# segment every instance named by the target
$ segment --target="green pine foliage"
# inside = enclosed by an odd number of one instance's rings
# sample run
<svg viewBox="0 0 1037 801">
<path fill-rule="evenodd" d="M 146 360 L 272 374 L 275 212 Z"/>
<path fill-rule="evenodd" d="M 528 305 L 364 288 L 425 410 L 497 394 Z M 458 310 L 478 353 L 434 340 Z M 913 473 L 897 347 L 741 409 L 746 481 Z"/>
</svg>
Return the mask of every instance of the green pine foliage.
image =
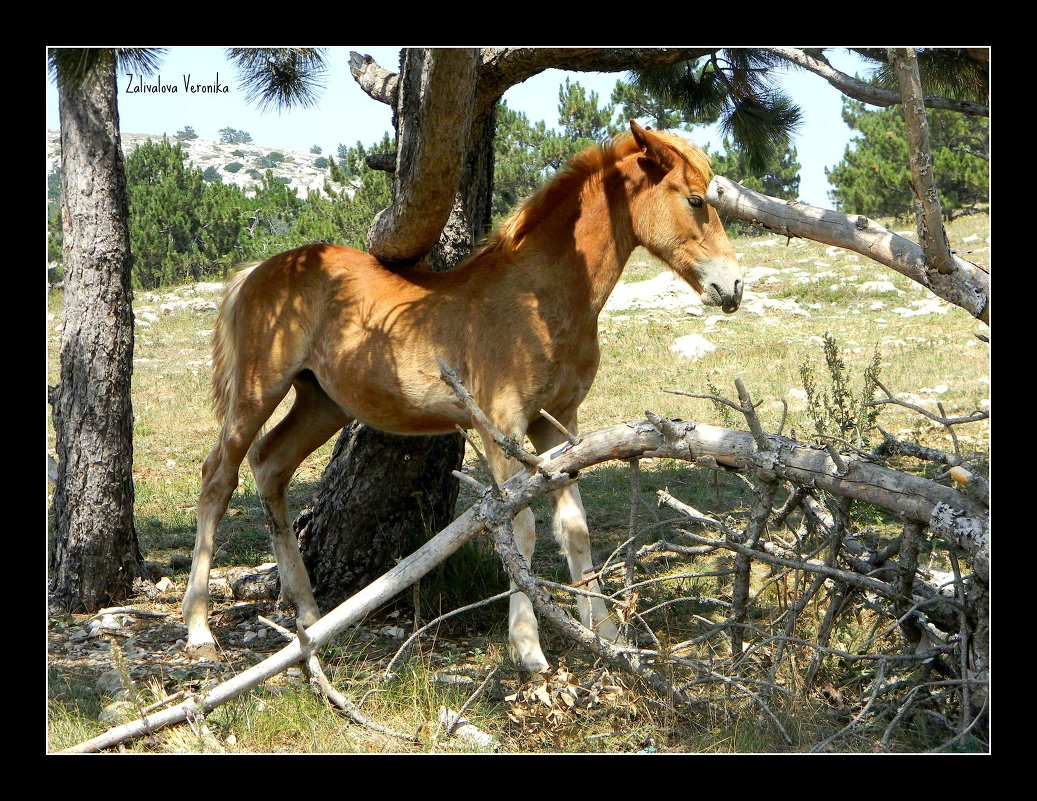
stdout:
<svg viewBox="0 0 1037 801">
<path fill-rule="evenodd" d="M 245 166 L 240 162 L 233 162 L 225 165 L 224 170 L 231 173 L 236 173 L 241 170 Z"/>
<path fill-rule="evenodd" d="M 192 126 L 186 126 L 175 134 L 175 138 L 178 140 L 193 140 L 198 138 L 198 135 L 195 131 Z"/>
<path fill-rule="evenodd" d="M 126 160 L 126 172 L 129 197 L 131 250 L 134 256 L 133 279 L 136 286 L 149 287 L 195 280 L 226 269 L 241 240 L 242 223 L 236 212 L 236 196 L 241 194 L 239 189 L 204 181 L 202 170 L 185 165 L 186 152 L 180 144 L 164 139 L 160 142 L 148 141 L 137 148 Z"/>
<path fill-rule="evenodd" d="M 641 124 L 656 130 L 666 130 L 684 127 L 693 121 L 688 114 L 667 104 L 664 100 L 650 93 L 644 88 L 618 79 L 611 95 L 611 103 L 617 108 L 616 125 L 622 128 L 628 126 L 629 120 L 634 119 Z"/>
<path fill-rule="evenodd" d="M 134 255 L 133 284 L 144 289 L 221 277 L 237 263 L 266 257 L 310 242 L 323 241 L 365 248 L 367 231 L 375 213 L 391 204 L 390 181 L 386 173 L 373 171 L 366 167 L 364 147 L 347 148 L 347 162 L 353 172 L 346 185 L 335 190 L 330 198 L 314 192 L 304 199 L 271 171 L 248 170 L 257 183 L 249 189 L 206 179 L 209 172 L 220 173 L 212 166 L 205 172 L 187 163 L 187 152 L 177 140 L 146 141 L 125 159 L 129 198 L 131 248 Z M 48 179 L 48 191 L 53 197 L 48 209 L 48 259 L 60 265 L 51 280 L 60 280 L 61 234 L 60 207 L 60 177 L 56 174 Z M 387 136 L 370 150 L 386 152 L 392 148 Z M 225 166 L 230 173 L 244 169 L 239 161 Z"/>
<path fill-rule="evenodd" d="M 846 213 L 905 218 L 913 213 L 908 146 L 900 106 L 874 111 L 866 110 L 863 103 L 844 100 L 843 120 L 856 133 L 845 151 L 843 160 L 825 173 L 833 187 L 829 194 L 838 209 Z M 937 189 L 945 214 L 950 218 L 968 212 L 989 199 L 989 162 L 985 157 L 989 150 L 988 119 L 942 110 L 928 110 L 930 144 Z"/>
<path fill-rule="evenodd" d="M 562 131 L 547 128 L 544 122 L 531 123 L 525 114 L 510 109 L 504 100 L 497 107 L 497 127 L 494 145 L 495 155 L 493 196 L 491 204 L 491 214 L 494 224 L 498 223 L 548 179 L 574 155 L 587 147 L 613 135 L 621 129 L 611 124 L 616 104 L 610 102 L 599 107 L 599 97 L 596 92 L 589 93 L 578 83 L 567 80 L 560 86 L 558 110 Z"/>
<path fill-rule="evenodd" d="M 219 130 L 221 143 L 236 144 L 247 144 L 252 142 L 252 138 L 250 134 L 243 130 L 238 130 L 231 127 L 226 127 Z"/>
<path fill-rule="evenodd" d="M 709 154 L 714 173 L 735 181 L 750 189 L 777 198 L 795 200 L 799 197 L 800 169 L 796 149 L 787 144 L 771 151 L 764 161 L 762 169 L 753 169 L 751 160 L 745 149 L 735 146 L 725 137 L 723 141 L 724 152 L 720 154 Z M 756 235 L 765 230 L 760 226 L 741 220 L 725 220 L 725 226 L 731 235 Z"/>
</svg>

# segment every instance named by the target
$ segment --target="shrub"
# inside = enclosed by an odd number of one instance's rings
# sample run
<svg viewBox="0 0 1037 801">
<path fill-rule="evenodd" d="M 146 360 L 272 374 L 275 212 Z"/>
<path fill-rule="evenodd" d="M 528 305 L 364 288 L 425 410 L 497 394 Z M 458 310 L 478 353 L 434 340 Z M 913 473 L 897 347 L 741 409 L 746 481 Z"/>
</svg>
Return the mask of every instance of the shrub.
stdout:
<svg viewBox="0 0 1037 801">
<path fill-rule="evenodd" d="M 214 166 L 210 166 L 205 169 L 202 175 L 203 180 L 210 182 L 220 182 L 222 179 L 217 168 Z"/>
<path fill-rule="evenodd" d="M 233 162 L 224 166 L 224 170 L 231 173 L 237 173 L 242 169 L 244 165 L 239 162 Z"/>
<path fill-rule="evenodd" d="M 322 169 L 326 169 L 329 165 L 328 159 L 322 156 L 321 156 L 314 160 L 313 164 L 315 168 Z"/>
</svg>

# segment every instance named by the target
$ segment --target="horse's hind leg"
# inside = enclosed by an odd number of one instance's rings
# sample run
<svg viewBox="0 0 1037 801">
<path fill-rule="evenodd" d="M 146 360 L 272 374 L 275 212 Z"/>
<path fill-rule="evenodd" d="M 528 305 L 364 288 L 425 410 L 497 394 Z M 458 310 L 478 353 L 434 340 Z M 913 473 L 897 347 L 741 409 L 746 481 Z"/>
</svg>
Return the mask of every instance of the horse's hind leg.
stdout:
<svg viewBox="0 0 1037 801">
<path fill-rule="evenodd" d="M 190 656 L 215 659 L 217 655 L 215 641 L 208 627 L 209 577 L 216 528 L 238 483 L 238 469 L 249 447 L 262 425 L 269 417 L 287 392 L 287 381 L 282 389 L 254 397 L 244 397 L 234 402 L 228 412 L 217 443 L 204 462 L 202 470 L 202 487 L 197 507 L 197 531 L 190 575 L 182 606 L 183 616 L 188 629 L 187 651 Z"/>
<path fill-rule="evenodd" d="M 574 583 L 583 581 L 594 574 L 587 521 L 578 486 L 573 484 L 550 494 L 552 505 L 552 524 L 554 535 L 564 550 L 568 563 L 571 578 Z M 615 642 L 619 635 L 617 626 L 601 598 L 578 595 L 577 602 L 582 624 L 597 632 L 602 638 Z M 530 426 L 529 437 L 540 454 L 566 441 L 565 436 L 545 421 L 536 421 Z M 584 585 L 589 592 L 601 594 L 600 585 L 596 578 L 592 578 Z M 572 432 L 576 432 L 576 418 L 573 414 L 570 419 L 563 422 Z"/>
<path fill-rule="evenodd" d="M 305 626 L 312 625 L 321 616 L 313 596 L 311 584 L 300 554 L 297 540 L 287 519 L 286 498 L 287 487 L 294 473 L 303 460 L 349 422 L 350 418 L 326 394 L 311 373 L 305 371 L 294 378 L 296 398 L 287 416 L 271 431 L 253 444 L 248 456 L 268 522 L 283 593 L 295 606 L 298 620 Z"/>
</svg>

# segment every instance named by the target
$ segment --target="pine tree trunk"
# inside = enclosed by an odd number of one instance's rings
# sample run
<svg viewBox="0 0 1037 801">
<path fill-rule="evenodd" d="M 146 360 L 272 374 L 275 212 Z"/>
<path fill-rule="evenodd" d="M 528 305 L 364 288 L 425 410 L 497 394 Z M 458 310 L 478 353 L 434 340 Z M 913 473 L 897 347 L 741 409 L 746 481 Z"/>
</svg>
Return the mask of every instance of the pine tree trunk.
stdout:
<svg viewBox="0 0 1037 801">
<path fill-rule="evenodd" d="M 450 471 L 461 467 L 465 442 L 458 434 L 434 437 L 397 437 L 358 424 L 343 431 L 310 507 L 296 521 L 302 555 L 311 579 L 317 603 L 325 610 L 345 599 L 387 570 L 424 538 L 452 521 L 458 486 Z M 489 230 L 493 166 L 493 138 L 496 120 L 495 106 L 473 118 L 458 193 L 445 229 L 426 260 L 436 270 L 450 269 L 470 252 L 475 241 Z M 397 111 L 397 119 L 408 113 L 406 97 Z"/>
<path fill-rule="evenodd" d="M 131 379 L 133 346 L 127 197 L 116 104 L 116 74 L 114 56 L 105 56 L 79 84 L 58 78 L 62 144 L 62 196 L 65 321 L 62 335 L 60 384 L 51 393 L 58 459 L 58 473 L 53 503 L 55 534 L 50 559 L 52 604 L 69 611 L 94 611 L 130 596 L 134 579 L 142 574 L 142 561 L 133 522 L 132 434 Z"/>
</svg>

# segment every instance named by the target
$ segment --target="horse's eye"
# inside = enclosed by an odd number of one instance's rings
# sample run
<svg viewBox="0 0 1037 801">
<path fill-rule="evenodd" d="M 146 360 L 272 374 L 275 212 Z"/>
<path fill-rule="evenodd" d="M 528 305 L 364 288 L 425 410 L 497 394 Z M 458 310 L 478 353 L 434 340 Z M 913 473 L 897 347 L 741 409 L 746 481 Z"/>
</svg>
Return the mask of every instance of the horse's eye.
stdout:
<svg viewBox="0 0 1037 801">
<path fill-rule="evenodd" d="M 697 195 L 693 195 L 688 198 L 688 202 L 692 208 L 702 208 L 704 204 L 704 200 L 702 196 Z"/>
</svg>

